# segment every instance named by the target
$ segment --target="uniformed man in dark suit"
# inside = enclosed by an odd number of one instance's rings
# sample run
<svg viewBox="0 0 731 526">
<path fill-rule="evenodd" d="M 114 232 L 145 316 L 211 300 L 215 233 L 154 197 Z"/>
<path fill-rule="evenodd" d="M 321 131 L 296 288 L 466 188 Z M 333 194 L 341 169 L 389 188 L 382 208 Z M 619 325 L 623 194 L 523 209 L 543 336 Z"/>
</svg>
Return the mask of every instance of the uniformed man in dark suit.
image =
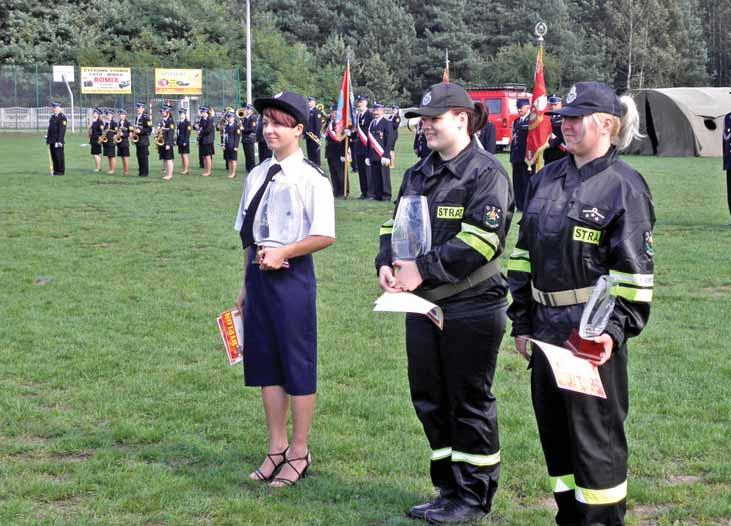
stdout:
<svg viewBox="0 0 731 526">
<path fill-rule="evenodd" d="M 393 127 L 390 121 L 384 117 L 384 106 L 376 102 L 373 107 L 373 118 L 368 129 L 368 152 L 365 163 L 370 168 L 369 172 L 370 176 L 368 186 L 373 192 L 373 199 L 378 201 L 391 199 L 391 190 L 390 169 L 391 163 L 390 152 L 393 148 Z"/>
<path fill-rule="evenodd" d="M 413 149 L 415 154 L 419 159 L 423 159 L 427 157 L 431 152 L 427 144 L 426 138 L 423 132 L 420 120 L 416 127 L 415 136 L 413 145 Z"/>
<path fill-rule="evenodd" d="M 525 160 L 529 122 L 530 103 L 528 99 L 518 99 L 517 104 L 519 118 L 513 122 L 510 155 L 510 161 L 512 165 L 512 173 L 515 198 L 516 209 L 522 212 L 524 203 L 526 191 L 530 176 L 530 169 Z"/>
<path fill-rule="evenodd" d="M 52 102 L 52 110 L 53 114 L 50 118 L 46 138 L 46 143 L 49 147 L 52 163 L 52 176 L 61 176 L 65 174 L 65 156 L 64 151 L 65 135 L 67 124 L 67 117 L 62 113 L 61 102 Z"/>
<path fill-rule="evenodd" d="M 550 113 L 554 111 L 562 108 L 562 99 L 557 95 L 554 94 L 549 97 L 546 112 L 551 118 L 552 134 L 549 139 L 548 145 L 544 152 L 543 156 L 545 164 L 558 160 L 566 156 L 567 152 L 562 133 L 561 128 L 562 119 L 561 115 Z"/>
<path fill-rule="evenodd" d="M 244 116 L 241 122 L 242 134 L 241 141 L 245 159 L 245 168 L 247 173 L 251 171 L 256 164 L 255 153 L 257 122 L 257 118 L 254 112 L 254 107 L 250 104 L 246 104 L 244 108 Z"/>
<path fill-rule="evenodd" d="M 325 138 L 326 142 L 325 154 L 328 164 L 333 191 L 335 197 L 344 197 L 345 159 L 346 154 L 345 145 L 345 134 L 342 132 L 338 133 L 336 129 L 337 117 L 337 104 L 334 104 L 331 109 L 331 115 L 327 126 Z"/>
<path fill-rule="evenodd" d="M 389 117 L 389 119 L 392 124 L 393 128 L 392 149 L 390 153 L 391 163 L 390 167 L 392 170 L 395 166 L 395 146 L 397 142 L 398 138 L 399 129 L 401 122 L 400 110 L 398 105 L 393 104 L 391 109 L 392 111 Z"/>
<path fill-rule="evenodd" d="M 258 164 L 271 157 L 272 153 L 267 144 L 264 138 L 263 133 L 263 116 L 259 115 L 257 119 L 256 128 L 256 138 L 258 153 Z"/>
<path fill-rule="evenodd" d="M 723 167 L 726 172 L 727 194 L 727 198 L 730 215 L 731 213 L 731 113 L 727 113 L 725 117 L 723 131 Z M 729 224 L 731 227 L 731 218 Z"/>
<path fill-rule="evenodd" d="M 494 124 L 489 121 L 489 110 L 484 102 L 478 101 L 474 104 L 476 106 L 480 105 L 486 116 L 486 120 L 484 125 L 475 135 L 481 146 L 488 152 L 494 154 L 496 153 L 496 129 Z"/>
<path fill-rule="evenodd" d="M 177 125 L 177 129 L 176 144 L 178 148 L 178 152 L 181 158 L 183 170 L 180 174 L 185 175 L 189 173 L 189 164 L 190 142 L 192 126 L 188 118 L 186 108 L 179 108 L 179 121 Z"/>
<path fill-rule="evenodd" d="M 373 189 L 369 187 L 369 167 L 365 164 L 368 154 L 368 130 L 374 114 L 368 109 L 368 97 L 364 95 L 360 95 L 357 99 L 356 115 L 354 124 L 355 132 L 355 137 L 352 141 L 352 146 L 353 156 L 356 163 L 359 175 L 359 183 L 361 192 L 360 199 L 365 199 L 369 197 L 373 197 Z"/>
<path fill-rule="evenodd" d="M 129 138 L 131 126 L 127 112 L 123 107 L 118 110 L 119 119 L 118 126 L 120 141 L 116 143 L 117 147 L 117 156 L 122 159 L 123 169 L 123 175 L 125 176 L 129 175 L 129 161 L 130 153 Z"/>
<path fill-rule="evenodd" d="M 149 137 L 152 130 L 152 122 L 150 117 L 145 111 L 145 104 L 141 102 L 136 102 L 136 113 L 134 125 L 134 130 L 138 137 L 136 145 L 136 155 L 138 163 L 138 175 L 141 177 L 147 177 L 149 173 Z"/>
<path fill-rule="evenodd" d="M 307 158 L 318 166 L 321 164 L 320 155 L 320 147 L 321 129 L 322 125 L 320 117 L 320 113 L 315 106 L 317 99 L 311 96 L 308 99 L 309 115 L 305 132 L 305 136 L 307 152 Z"/>
</svg>

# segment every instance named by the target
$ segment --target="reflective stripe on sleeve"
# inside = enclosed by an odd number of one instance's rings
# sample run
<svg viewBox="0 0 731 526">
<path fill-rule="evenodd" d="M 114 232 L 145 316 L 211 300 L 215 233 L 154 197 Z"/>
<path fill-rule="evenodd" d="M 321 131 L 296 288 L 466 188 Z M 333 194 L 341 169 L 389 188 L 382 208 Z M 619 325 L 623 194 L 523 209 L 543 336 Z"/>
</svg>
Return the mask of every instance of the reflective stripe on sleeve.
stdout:
<svg viewBox="0 0 731 526">
<path fill-rule="evenodd" d="M 529 251 L 521 249 L 515 248 L 510 256 L 508 264 L 508 271 L 524 272 L 529 273 L 531 272 L 531 265 Z"/>
<path fill-rule="evenodd" d="M 552 492 L 557 493 L 572 491 L 576 489 L 575 479 L 573 474 L 564 475 L 555 477 L 550 477 Z"/>
<path fill-rule="evenodd" d="M 442 449 L 433 450 L 431 456 L 431 460 L 434 461 L 441 460 L 450 457 L 452 454 L 452 447 L 440 448 Z"/>
<path fill-rule="evenodd" d="M 653 274 L 631 274 L 610 269 L 610 275 L 617 283 L 613 288 L 612 295 L 636 302 L 651 302 L 653 294 L 654 278 Z"/>
<path fill-rule="evenodd" d="M 582 488 L 578 486 L 575 489 L 575 497 L 577 501 L 590 505 L 603 505 L 616 503 L 626 498 L 627 492 L 627 480 L 615 487 L 601 490 Z"/>
<path fill-rule="evenodd" d="M 461 225 L 461 232 L 456 237 L 485 257 L 489 261 L 493 259 L 499 246 L 499 238 L 496 234 L 488 232 L 476 226 L 463 222 Z"/>
<path fill-rule="evenodd" d="M 472 454 L 456 451 L 452 451 L 452 462 L 465 462 L 472 465 L 484 467 L 485 466 L 492 466 L 498 464 L 500 461 L 500 453 L 499 451 L 493 454 L 487 455 Z"/>
<path fill-rule="evenodd" d="M 394 220 L 393 219 L 389 219 L 389 220 L 382 224 L 379 231 L 379 237 L 383 235 L 391 235 L 393 231 Z"/>
<path fill-rule="evenodd" d="M 610 269 L 609 273 L 613 278 L 621 283 L 624 283 L 646 288 L 654 286 L 654 274 L 634 274 L 626 273 Z"/>
</svg>

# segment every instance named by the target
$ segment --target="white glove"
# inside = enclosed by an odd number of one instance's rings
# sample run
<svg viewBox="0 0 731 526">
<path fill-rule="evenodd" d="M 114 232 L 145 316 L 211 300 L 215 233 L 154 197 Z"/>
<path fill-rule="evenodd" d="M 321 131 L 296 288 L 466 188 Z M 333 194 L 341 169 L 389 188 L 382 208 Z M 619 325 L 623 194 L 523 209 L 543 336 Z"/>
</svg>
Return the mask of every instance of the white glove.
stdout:
<svg viewBox="0 0 731 526">
<path fill-rule="evenodd" d="M 165 150 L 169 150 L 170 148 L 170 146 L 169 145 L 165 145 Z"/>
<path fill-rule="evenodd" d="M 343 156 L 340 157 L 340 162 L 344 163 L 345 161 L 345 157 Z"/>
<path fill-rule="evenodd" d="M 367 166 L 371 166 L 370 160 L 371 159 L 367 158 L 365 160 L 365 165 Z"/>
<path fill-rule="evenodd" d="M 386 167 L 390 166 L 390 161 L 389 159 L 385 157 L 381 157 L 380 161 L 381 161 L 382 166 Z"/>
<path fill-rule="evenodd" d="M 345 135 L 349 137 L 351 136 L 352 132 L 350 129 L 345 129 L 344 132 Z"/>
</svg>

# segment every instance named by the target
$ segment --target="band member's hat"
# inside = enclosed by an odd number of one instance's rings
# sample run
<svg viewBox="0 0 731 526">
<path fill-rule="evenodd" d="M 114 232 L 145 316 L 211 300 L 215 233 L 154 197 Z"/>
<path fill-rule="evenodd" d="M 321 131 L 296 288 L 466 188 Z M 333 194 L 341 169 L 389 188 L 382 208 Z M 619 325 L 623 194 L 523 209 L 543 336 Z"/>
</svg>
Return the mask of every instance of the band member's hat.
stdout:
<svg viewBox="0 0 731 526">
<path fill-rule="evenodd" d="M 603 83 L 597 82 L 579 82 L 572 87 L 565 98 L 565 105 L 561 108 L 548 113 L 556 114 L 566 116 L 575 117 L 587 115 L 595 113 L 607 113 L 621 118 L 621 104 L 619 99 L 612 88 Z"/>
<path fill-rule="evenodd" d="M 113 111 L 109 109 L 105 109 L 104 111 L 104 115 L 113 115 L 114 112 Z"/>
<path fill-rule="evenodd" d="M 102 114 L 102 110 L 100 108 L 96 107 L 93 109 L 93 113 L 95 113 L 100 115 Z"/>
<path fill-rule="evenodd" d="M 548 103 L 551 104 L 557 104 L 561 102 L 561 97 L 556 94 L 553 94 L 548 97 Z"/>
<path fill-rule="evenodd" d="M 378 102 L 374 102 L 373 104 L 373 108 L 376 109 L 380 109 L 384 108 L 384 106 L 383 104 Z"/>
<path fill-rule="evenodd" d="M 209 108 L 205 106 L 201 106 L 199 109 L 199 113 L 204 112 L 208 112 L 209 110 Z"/>
<path fill-rule="evenodd" d="M 474 103 L 462 86 L 452 83 L 439 83 L 433 85 L 427 89 L 423 96 L 419 107 L 408 111 L 403 115 L 408 119 L 423 116 L 431 117 L 443 114 L 453 108 L 474 109 Z"/>
<path fill-rule="evenodd" d="M 180 109 L 179 107 L 178 113 L 181 114 L 187 113 L 187 110 L 186 109 L 181 107 Z"/>
<path fill-rule="evenodd" d="M 145 108 L 145 103 L 139 101 L 135 103 L 136 108 Z"/>
<path fill-rule="evenodd" d="M 124 114 L 122 115 L 126 115 L 128 114 L 126 110 L 124 108 L 120 108 L 118 111 L 118 112 L 120 115 Z"/>
<path fill-rule="evenodd" d="M 518 108 L 521 108 L 522 106 L 529 105 L 530 103 L 529 99 L 522 98 L 517 100 L 516 104 Z"/>
<path fill-rule="evenodd" d="M 317 100 L 317 98 L 313 96 L 308 96 L 307 100 L 310 101 L 316 102 Z"/>
<path fill-rule="evenodd" d="M 306 124 L 309 114 L 309 110 L 307 106 L 307 102 L 303 96 L 293 92 L 284 91 L 268 98 L 259 98 L 254 101 L 254 106 L 259 113 L 262 113 L 265 108 L 272 107 L 284 111 L 294 117 L 298 124 Z"/>
<path fill-rule="evenodd" d="M 370 98 L 366 95 L 362 94 L 357 96 L 357 100 L 358 102 L 363 100 L 368 101 L 369 99 Z"/>
<path fill-rule="evenodd" d="M 243 107 L 247 108 L 245 109 L 254 110 L 254 106 L 252 104 L 248 103 Z"/>
<path fill-rule="evenodd" d="M 51 105 L 54 108 L 60 107 L 62 106 L 60 102 L 54 101 L 53 101 Z"/>
</svg>

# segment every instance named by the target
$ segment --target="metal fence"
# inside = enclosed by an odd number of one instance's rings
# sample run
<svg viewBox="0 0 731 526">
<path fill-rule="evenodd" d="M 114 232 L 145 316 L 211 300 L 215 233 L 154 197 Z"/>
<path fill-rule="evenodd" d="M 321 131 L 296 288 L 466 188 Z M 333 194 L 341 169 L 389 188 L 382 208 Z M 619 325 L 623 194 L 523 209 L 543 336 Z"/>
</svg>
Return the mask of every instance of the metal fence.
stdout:
<svg viewBox="0 0 731 526">
<path fill-rule="evenodd" d="M 236 69 L 203 69 L 203 94 L 199 96 L 184 96 L 156 95 L 154 91 L 154 68 L 131 67 L 131 94 L 121 95 L 81 94 L 80 85 L 80 68 L 75 66 L 75 82 L 70 84 L 74 99 L 75 110 L 70 128 L 85 129 L 94 107 L 124 108 L 133 113 L 135 102 L 141 100 L 148 104 L 148 110 L 154 111 L 163 101 L 174 106 L 183 106 L 195 112 L 199 106 L 206 105 L 221 109 L 228 106 L 239 108 L 246 91 L 242 87 L 243 72 Z M 70 98 L 65 83 L 53 82 L 52 67 L 47 65 L 0 66 L 0 129 L 38 131 L 46 128 L 51 113 L 50 103 L 56 99 L 63 104 L 65 114 L 71 120 Z"/>
</svg>

